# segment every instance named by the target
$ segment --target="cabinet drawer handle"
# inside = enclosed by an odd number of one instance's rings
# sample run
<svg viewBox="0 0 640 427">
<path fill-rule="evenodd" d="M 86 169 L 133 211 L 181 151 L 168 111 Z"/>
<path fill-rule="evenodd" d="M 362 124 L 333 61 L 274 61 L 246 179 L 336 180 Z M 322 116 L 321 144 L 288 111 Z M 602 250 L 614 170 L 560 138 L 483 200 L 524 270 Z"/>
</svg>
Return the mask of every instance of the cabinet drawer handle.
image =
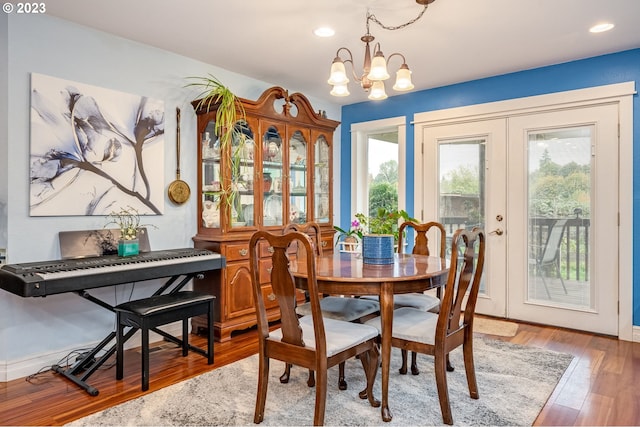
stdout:
<svg viewBox="0 0 640 427">
<path fill-rule="evenodd" d="M 274 293 L 270 293 L 267 297 L 268 300 L 273 301 L 277 298 L 276 297 Z"/>
<path fill-rule="evenodd" d="M 239 250 L 239 254 L 242 256 L 246 256 L 248 253 L 248 249 L 244 248 Z"/>
<path fill-rule="evenodd" d="M 274 248 L 271 246 L 269 246 L 267 250 L 270 254 L 273 254 L 274 252 Z"/>
<path fill-rule="evenodd" d="M 269 275 L 272 271 L 273 269 L 274 268 L 271 267 L 267 268 L 267 273 L 269 273 Z"/>
<path fill-rule="evenodd" d="M 323 248 L 327 246 L 327 241 L 322 241 L 321 245 Z"/>
</svg>

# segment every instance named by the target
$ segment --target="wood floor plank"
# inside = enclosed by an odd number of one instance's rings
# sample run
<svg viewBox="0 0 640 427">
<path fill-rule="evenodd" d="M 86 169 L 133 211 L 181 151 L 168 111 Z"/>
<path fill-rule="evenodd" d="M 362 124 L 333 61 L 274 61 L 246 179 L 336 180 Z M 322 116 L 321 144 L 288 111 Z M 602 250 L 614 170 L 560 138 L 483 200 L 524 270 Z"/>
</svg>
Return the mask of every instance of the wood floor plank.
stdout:
<svg viewBox="0 0 640 427">
<path fill-rule="evenodd" d="M 570 372 L 567 373 L 566 381 L 561 385 L 559 384 L 557 388 L 560 387 L 559 392 L 555 398 L 554 403 L 562 406 L 579 410 L 581 409 L 590 391 L 592 381 L 599 370 L 600 363 L 592 364 L 593 359 L 584 357 L 584 355 L 574 360 L 575 365 Z"/>
<path fill-rule="evenodd" d="M 547 404 L 541 411 L 535 422 L 532 424 L 535 426 L 574 426 L 581 411 L 556 404 Z"/>
<path fill-rule="evenodd" d="M 640 394 L 638 391 L 637 381 L 635 385 L 626 387 L 620 389 L 617 395 L 613 400 L 612 411 L 610 415 L 610 420 L 614 420 L 617 425 L 640 425 Z"/>
<path fill-rule="evenodd" d="M 596 425 L 609 425 L 609 418 L 610 420 L 613 404 L 613 399 L 610 397 L 599 395 L 594 393 L 590 393 L 584 404 L 576 421 L 576 425 L 587 425 L 591 426 Z"/>
</svg>

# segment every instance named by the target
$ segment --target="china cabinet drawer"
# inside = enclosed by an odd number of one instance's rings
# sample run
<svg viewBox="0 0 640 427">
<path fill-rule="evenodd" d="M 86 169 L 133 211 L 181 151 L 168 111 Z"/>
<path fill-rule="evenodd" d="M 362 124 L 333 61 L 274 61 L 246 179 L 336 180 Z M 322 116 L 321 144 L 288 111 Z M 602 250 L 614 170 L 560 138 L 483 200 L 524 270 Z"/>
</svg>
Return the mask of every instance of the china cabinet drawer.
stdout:
<svg viewBox="0 0 640 427">
<path fill-rule="evenodd" d="M 267 309 L 273 308 L 277 308 L 278 306 L 275 296 L 270 285 L 269 285 L 261 287 L 264 304 Z"/>
<path fill-rule="evenodd" d="M 248 241 L 240 244 L 230 244 L 226 245 L 225 255 L 227 262 L 242 260 L 249 260 L 249 246 Z"/>
<path fill-rule="evenodd" d="M 272 261 L 269 257 L 269 259 L 264 259 L 259 261 L 259 279 L 261 284 L 266 284 L 270 283 L 271 279 Z"/>
<path fill-rule="evenodd" d="M 259 256 L 262 258 L 270 257 L 273 253 L 273 248 L 265 242 L 261 242 L 259 245 Z"/>
<path fill-rule="evenodd" d="M 261 288 L 262 292 L 263 300 L 267 309 L 278 309 L 279 311 L 278 305 L 273 292 L 271 285 L 266 285 Z M 306 299 L 306 295 L 304 291 L 300 289 L 297 290 L 296 299 L 299 305 L 300 304 L 304 303 Z"/>
<path fill-rule="evenodd" d="M 272 256 L 273 252 L 273 248 L 266 243 L 267 242 L 261 242 L 259 248 L 259 254 L 260 258 L 269 258 Z M 292 246 L 288 251 L 289 254 L 295 254 L 296 251 L 296 247 L 292 245 Z"/>
<path fill-rule="evenodd" d="M 330 236 L 322 237 L 320 244 L 324 253 L 329 252 L 333 252 L 334 245 L 333 244 L 333 235 Z"/>
</svg>

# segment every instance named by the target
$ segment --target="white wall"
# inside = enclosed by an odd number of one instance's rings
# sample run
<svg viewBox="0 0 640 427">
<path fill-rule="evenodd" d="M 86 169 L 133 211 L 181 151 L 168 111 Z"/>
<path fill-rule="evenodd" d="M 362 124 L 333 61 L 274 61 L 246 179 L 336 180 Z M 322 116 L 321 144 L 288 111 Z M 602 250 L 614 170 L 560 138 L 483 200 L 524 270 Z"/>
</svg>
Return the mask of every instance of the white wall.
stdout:
<svg viewBox="0 0 640 427">
<path fill-rule="evenodd" d="M 286 82 L 262 82 L 172 53 L 117 37 L 49 16 L 4 15 L 0 17 L 1 48 L 0 56 L 7 57 L 8 69 L 0 68 L 0 76 L 9 71 L 0 92 L 8 102 L 0 107 L 0 129 L 8 129 L 0 137 L 0 214 L 2 210 L 5 188 L 7 204 L 7 263 L 60 259 L 57 235 L 59 231 L 101 228 L 105 221 L 103 217 L 29 217 L 29 140 L 30 74 L 34 72 L 111 89 L 165 100 L 165 189 L 175 177 L 176 107 L 181 107 L 181 178 L 196 189 L 196 121 L 190 102 L 198 92 L 184 87 L 187 76 L 214 75 L 241 97 L 255 99 L 269 86 L 280 85 L 294 93 L 298 88 L 286 86 Z M 62 352 L 99 340 L 115 327 L 113 314 L 71 293 L 43 298 L 25 299 L 0 290 L 0 381 L 25 376 L 55 362 Z M 152 249 L 161 249 L 193 246 L 191 238 L 196 232 L 196 198 L 193 194 L 186 204 L 178 206 L 171 203 L 165 195 L 165 215 L 145 218 L 145 222 L 158 226 L 149 232 Z M 128 285 L 97 290 L 97 294 L 109 301 L 122 301 L 128 294 Z M 340 120 L 340 107 L 310 97 L 314 110 L 326 110 L 329 118 Z M 138 284 L 135 295 L 147 295 L 154 286 Z M 339 147 L 339 130 L 335 135 L 335 147 Z M 0 220 L 0 249 L 2 245 L 2 220 Z"/>
</svg>

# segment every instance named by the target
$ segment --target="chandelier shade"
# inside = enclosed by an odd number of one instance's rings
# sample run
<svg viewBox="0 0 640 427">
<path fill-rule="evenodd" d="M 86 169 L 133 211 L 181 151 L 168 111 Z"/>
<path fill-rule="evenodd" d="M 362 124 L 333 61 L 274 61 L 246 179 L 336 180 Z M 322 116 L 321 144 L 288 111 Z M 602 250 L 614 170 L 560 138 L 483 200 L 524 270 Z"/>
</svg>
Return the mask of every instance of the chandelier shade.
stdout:
<svg viewBox="0 0 640 427">
<path fill-rule="evenodd" d="M 330 94 L 334 96 L 341 97 L 349 96 L 350 94 L 347 84 L 346 83 L 344 84 L 338 84 L 334 85 L 332 90 L 331 90 Z"/>
<path fill-rule="evenodd" d="M 371 64 L 371 68 L 367 78 L 372 81 L 388 80 L 390 77 L 387 70 L 387 63 L 381 50 L 378 49 L 375 54 L 372 60 Z"/>
<path fill-rule="evenodd" d="M 384 82 L 380 80 L 378 81 L 374 81 L 369 95 L 368 98 L 372 100 L 382 100 L 387 98 L 388 96 L 386 93 L 384 83 Z"/>
<path fill-rule="evenodd" d="M 345 85 L 350 82 L 347 76 L 344 63 L 338 55 L 334 60 L 331 67 L 330 77 L 327 84 L 334 85 Z"/>
<path fill-rule="evenodd" d="M 400 92 L 412 90 L 414 86 L 411 77 L 411 72 L 403 55 L 399 53 L 393 53 L 386 59 L 378 41 L 375 45 L 372 57 L 370 45 L 376 38 L 369 33 L 369 22 L 373 21 L 378 24 L 384 29 L 391 30 L 397 30 L 412 24 L 421 18 L 429 5 L 436 0 L 415 0 L 424 7 L 417 17 L 401 25 L 390 27 L 384 25 L 373 15 L 367 11 L 366 20 L 366 33 L 361 37 L 361 41 L 365 43 L 365 51 L 361 75 L 356 74 L 352 53 L 348 48 L 344 47 L 339 48 L 331 65 L 330 76 L 327 82 L 332 86 L 330 94 L 339 97 L 344 97 L 350 94 L 348 87 L 349 80 L 346 69 L 346 63 L 350 63 L 354 80 L 358 82 L 363 90 L 370 93 L 368 98 L 374 100 L 382 100 L 388 97 L 385 90 L 384 81 L 391 78 L 387 68 L 392 57 L 397 56 L 402 57 L 402 64 L 396 72 L 396 77 L 393 89 Z M 339 56 L 344 50 L 346 58 Z"/>
<path fill-rule="evenodd" d="M 396 81 L 393 87 L 394 90 L 402 92 L 402 91 L 406 91 L 413 90 L 414 86 L 411 79 L 411 72 L 406 64 L 407 63 L 403 63 L 396 73 Z"/>
</svg>

